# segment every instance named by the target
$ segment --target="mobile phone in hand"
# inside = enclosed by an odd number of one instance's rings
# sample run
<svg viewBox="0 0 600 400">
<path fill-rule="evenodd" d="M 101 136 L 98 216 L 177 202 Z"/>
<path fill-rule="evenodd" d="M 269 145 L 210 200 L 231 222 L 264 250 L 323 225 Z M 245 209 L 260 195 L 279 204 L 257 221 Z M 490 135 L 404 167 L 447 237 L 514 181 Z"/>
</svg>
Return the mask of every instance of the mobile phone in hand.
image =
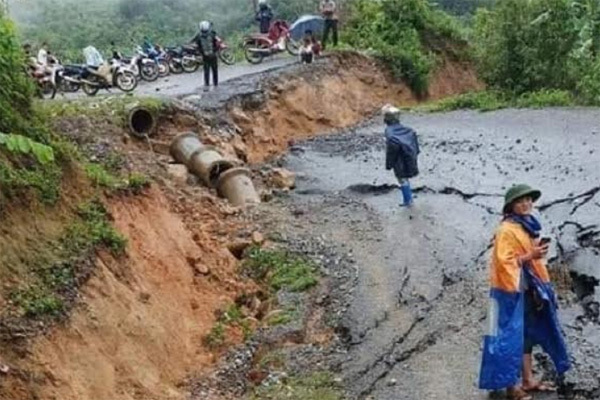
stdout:
<svg viewBox="0 0 600 400">
<path fill-rule="evenodd" d="M 540 244 L 543 245 L 547 245 L 551 242 L 551 238 L 549 237 L 542 237 L 540 241 Z"/>
</svg>

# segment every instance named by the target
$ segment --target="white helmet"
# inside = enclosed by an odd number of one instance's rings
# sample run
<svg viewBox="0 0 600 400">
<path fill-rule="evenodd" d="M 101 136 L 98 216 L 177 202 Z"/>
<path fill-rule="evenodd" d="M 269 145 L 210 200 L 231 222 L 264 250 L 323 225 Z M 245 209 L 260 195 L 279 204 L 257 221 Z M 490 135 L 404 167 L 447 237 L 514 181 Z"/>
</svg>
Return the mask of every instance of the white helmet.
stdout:
<svg viewBox="0 0 600 400">
<path fill-rule="evenodd" d="M 386 104 L 382 109 L 382 113 L 384 118 L 384 122 L 387 124 L 397 123 L 399 120 L 400 114 L 400 110 L 392 105 L 390 104 Z"/>
<path fill-rule="evenodd" d="M 209 21 L 203 21 L 199 23 L 199 28 L 201 32 L 206 32 L 210 30 L 211 25 Z"/>
<path fill-rule="evenodd" d="M 265 0 L 258 0 L 258 5 L 266 5 L 267 1 Z"/>
</svg>

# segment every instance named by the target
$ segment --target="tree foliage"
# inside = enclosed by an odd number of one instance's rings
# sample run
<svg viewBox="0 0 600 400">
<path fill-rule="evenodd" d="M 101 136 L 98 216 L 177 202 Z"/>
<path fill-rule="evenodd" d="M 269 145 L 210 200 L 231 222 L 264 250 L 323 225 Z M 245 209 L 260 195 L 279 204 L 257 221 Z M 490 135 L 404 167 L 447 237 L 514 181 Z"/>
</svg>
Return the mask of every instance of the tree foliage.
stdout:
<svg viewBox="0 0 600 400">
<path fill-rule="evenodd" d="M 353 4 L 350 17 L 345 27 L 345 40 L 351 45 L 358 48 L 370 49 L 390 66 L 397 76 L 406 80 L 413 90 L 419 94 L 424 94 L 427 90 L 429 74 L 435 63 L 435 56 L 432 52 L 432 43 L 437 41 L 450 42 L 462 39 L 462 34 L 456 22 L 448 15 L 433 6 L 426 0 L 383 0 L 379 1 L 363 0 L 356 0 Z"/>
<path fill-rule="evenodd" d="M 570 90 L 582 96 L 585 101 L 599 102 L 600 98 L 600 66 L 597 55 L 600 48 L 600 7 L 597 0 L 499 0 L 497 6 L 489 11 L 480 11 L 476 17 L 475 33 L 474 37 L 479 68 L 481 75 L 489 85 L 499 89 L 512 91 L 518 94 L 545 89 L 555 89 Z"/>
<path fill-rule="evenodd" d="M 21 50 L 19 43 L 16 38 L 13 24 L 6 18 L 2 14 L 0 10 L 0 72 L 0 116 L 0 131 L 9 132 L 21 132 L 27 127 L 27 121 L 31 116 L 31 100 L 33 92 L 32 86 L 23 69 L 24 61 L 24 56 Z"/>
</svg>

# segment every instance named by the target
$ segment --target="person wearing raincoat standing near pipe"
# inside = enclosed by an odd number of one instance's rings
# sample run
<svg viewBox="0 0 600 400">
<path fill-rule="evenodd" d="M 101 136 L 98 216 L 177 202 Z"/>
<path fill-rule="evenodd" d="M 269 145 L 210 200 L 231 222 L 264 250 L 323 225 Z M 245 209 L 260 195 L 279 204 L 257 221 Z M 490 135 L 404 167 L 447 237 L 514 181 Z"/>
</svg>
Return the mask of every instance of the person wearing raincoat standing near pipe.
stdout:
<svg viewBox="0 0 600 400">
<path fill-rule="evenodd" d="M 417 135 L 414 130 L 401 124 L 399 120 L 400 114 L 400 109 L 387 104 L 382 110 L 383 115 L 386 126 L 385 132 L 386 144 L 386 170 L 393 170 L 395 175 L 399 182 L 402 199 L 402 206 L 411 206 L 413 202 L 413 198 L 412 191 L 409 179 L 417 176 L 419 172 L 417 159 L 420 152 Z"/>
<path fill-rule="evenodd" d="M 557 303 L 545 261 L 550 239 L 540 237 L 542 227 L 538 219 L 532 214 L 534 202 L 541 198 L 541 192 L 523 183 L 512 187 L 506 192 L 503 210 L 503 219 L 495 235 L 491 259 L 491 284 L 488 320 L 488 331 L 484 338 L 484 342 L 479 385 L 481 389 L 494 391 L 506 389 L 508 398 L 515 400 L 532 400 L 531 392 L 554 391 L 553 384 L 535 381 L 532 366 L 532 351 L 534 346 L 539 345 L 551 357 L 558 375 L 564 374 L 571 366 L 557 316 Z"/>
</svg>

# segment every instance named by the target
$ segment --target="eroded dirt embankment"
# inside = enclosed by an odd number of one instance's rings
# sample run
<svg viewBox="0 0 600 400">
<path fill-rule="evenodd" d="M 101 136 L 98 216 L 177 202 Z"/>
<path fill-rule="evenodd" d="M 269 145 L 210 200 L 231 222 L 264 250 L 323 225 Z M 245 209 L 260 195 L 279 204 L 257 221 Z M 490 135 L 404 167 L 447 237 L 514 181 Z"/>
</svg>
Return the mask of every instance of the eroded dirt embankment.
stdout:
<svg viewBox="0 0 600 400">
<path fill-rule="evenodd" d="M 310 66 L 294 66 L 268 76 L 258 75 L 231 81 L 225 91 L 201 97 L 194 95 L 183 98 L 199 110 L 201 115 L 216 113 L 219 118 L 213 120 L 212 124 L 217 126 L 216 136 L 221 140 L 231 142 L 238 153 L 253 163 L 259 163 L 280 154 L 296 141 L 330 133 L 334 130 L 355 125 L 379 110 L 384 104 L 411 105 L 419 101 L 405 84 L 394 80 L 383 66 L 370 58 L 354 53 L 341 53 L 327 57 Z M 428 99 L 436 99 L 478 89 L 483 86 L 469 65 L 445 58 L 432 77 Z M 230 135 L 223 136 L 223 127 Z"/>
<path fill-rule="evenodd" d="M 417 101 L 405 85 L 393 82 L 385 71 L 370 59 L 355 54 L 343 54 L 324 59 L 312 66 L 294 66 L 274 72 L 231 81 L 217 92 L 187 97 L 161 116 L 158 130 L 148 143 L 135 141 L 127 136 L 120 121 L 98 112 L 95 103 L 90 103 L 91 117 L 85 111 L 57 118 L 55 126 L 95 161 L 109 163 L 117 156 L 127 170 L 144 172 L 155 181 L 152 188 L 137 196 L 109 196 L 104 199 L 115 227 L 128 239 L 126 255 L 119 259 L 101 250 L 73 293 L 74 309 L 58 321 L 39 321 L 39 327 L 23 333 L 18 325 L 9 328 L 0 345 L 0 354 L 12 369 L 0 382 L 0 398 L 14 400 L 44 399 L 77 400 L 183 399 L 188 392 L 185 378 L 204 372 L 217 361 L 221 351 L 210 351 L 201 341 L 218 320 L 216 314 L 243 293 L 252 293 L 257 289 L 251 282 L 241 281 L 237 274 L 238 261 L 226 248 L 234 240 L 247 240 L 256 227 L 209 190 L 201 187 L 179 168 L 170 165 L 167 149 L 171 139 L 180 132 L 190 130 L 197 132 L 205 142 L 216 145 L 229 155 L 251 163 L 259 163 L 283 152 L 295 141 L 351 126 L 377 110 L 385 103 L 410 104 Z M 2 250 L 11 246 L 16 261 L 19 253 L 35 252 L 39 232 L 59 234 L 66 222 L 62 219 L 54 230 L 52 220 L 59 218 L 49 209 L 47 221 L 34 222 L 31 209 L 12 209 L 12 222 L 25 221 L 19 234 L 1 242 Z M 446 63 L 439 78 L 433 78 L 432 98 L 480 87 L 469 69 Z M 71 209 L 90 195 L 76 188 L 64 196 Z M 234 330 L 226 335 L 232 343 L 240 343 L 242 334 Z"/>
</svg>

